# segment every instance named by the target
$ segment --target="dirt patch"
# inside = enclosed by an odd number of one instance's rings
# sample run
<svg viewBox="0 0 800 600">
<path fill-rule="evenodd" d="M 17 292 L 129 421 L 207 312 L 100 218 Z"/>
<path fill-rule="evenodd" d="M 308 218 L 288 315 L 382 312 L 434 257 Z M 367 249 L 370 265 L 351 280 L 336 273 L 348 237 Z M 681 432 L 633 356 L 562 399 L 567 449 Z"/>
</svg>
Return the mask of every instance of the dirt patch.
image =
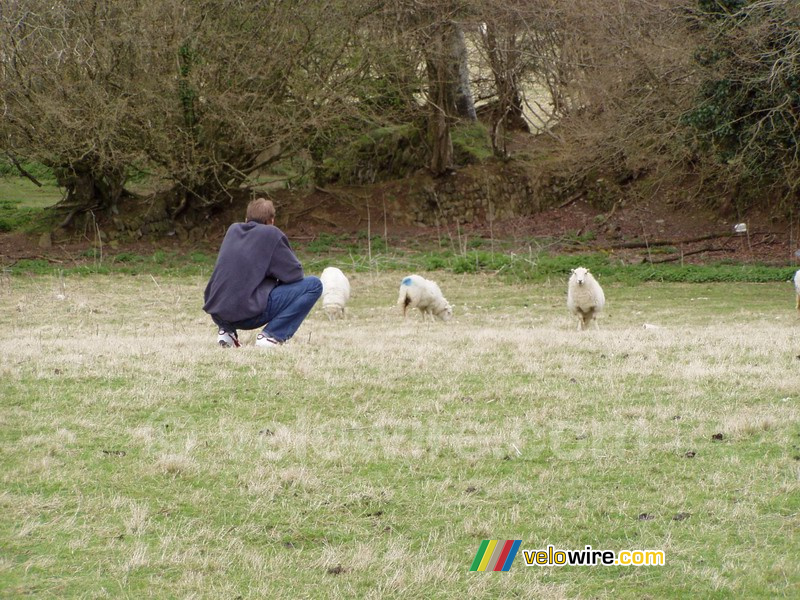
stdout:
<svg viewBox="0 0 800 600">
<path fill-rule="evenodd" d="M 733 261 L 783 265 L 800 263 L 794 252 L 800 247 L 800 227 L 784 222 L 776 222 L 768 216 L 757 213 L 744 217 L 748 232 L 735 234 L 734 227 L 739 221 L 735 219 L 723 219 L 706 210 L 662 203 L 656 200 L 639 202 L 602 212 L 578 199 L 568 205 L 546 210 L 534 216 L 507 220 L 502 222 L 473 224 L 462 231 L 468 235 L 516 242 L 522 247 L 536 237 L 550 252 L 609 252 L 624 263 L 653 262 L 673 262 L 695 264 L 729 259 Z"/>
<path fill-rule="evenodd" d="M 545 250 L 552 253 L 608 252 L 623 263 L 670 262 L 693 264 L 728 260 L 781 265 L 797 264 L 800 260 L 795 254 L 800 244 L 799 225 L 756 212 L 740 218 L 722 218 L 705 209 L 662 198 L 616 203 L 610 210 L 601 211 L 579 198 L 531 216 L 488 222 L 484 220 L 464 225 L 456 224 L 434 227 L 408 225 L 386 209 L 386 193 L 395 193 L 394 187 L 378 186 L 317 189 L 310 193 L 270 193 L 278 210 L 277 223 L 297 245 L 308 243 L 324 233 L 340 236 L 387 236 L 395 248 L 413 240 L 417 245 L 451 239 L 455 247 L 466 240 L 478 238 L 501 240 L 516 251 Z M 104 257 L 126 252 L 151 254 L 157 250 L 174 251 L 183 254 L 195 251 L 215 253 L 229 224 L 242 220 L 247 197 L 227 207 L 202 224 L 202 234 L 187 240 L 176 234 L 177 226 L 162 233 L 135 240 L 117 240 L 102 245 Z M 58 230 L 53 233 L 49 243 L 40 236 L 15 233 L 0 233 L 0 265 L 8 265 L 23 259 L 42 259 L 69 266 L 92 261 L 83 254 L 99 244 L 97 238 Z M 740 221 L 747 223 L 747 233 L 734 233 L 734 227 Z"/>
</svg>

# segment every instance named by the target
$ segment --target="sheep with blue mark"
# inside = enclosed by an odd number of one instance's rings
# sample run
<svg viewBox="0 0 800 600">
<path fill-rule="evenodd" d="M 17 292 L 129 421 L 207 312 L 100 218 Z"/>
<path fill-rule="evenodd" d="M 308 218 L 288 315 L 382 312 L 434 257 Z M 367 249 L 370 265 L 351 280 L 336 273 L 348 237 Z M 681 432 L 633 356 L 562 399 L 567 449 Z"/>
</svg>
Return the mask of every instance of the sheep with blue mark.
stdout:
<svg viewBox="0 0 800 600">
<path fill-rule="evenodd" d="M 401 283 L 397 302 L 405 318 L 408 308 L 416 308 L 423 314 L 423 321 L 427 315 L 443 321 L 449 321 L 453 315 L 453 309 L 444 297 L 438 285 L 434 282 L 417 275 L 411 275 L 404 278 Z"/>
</svg>

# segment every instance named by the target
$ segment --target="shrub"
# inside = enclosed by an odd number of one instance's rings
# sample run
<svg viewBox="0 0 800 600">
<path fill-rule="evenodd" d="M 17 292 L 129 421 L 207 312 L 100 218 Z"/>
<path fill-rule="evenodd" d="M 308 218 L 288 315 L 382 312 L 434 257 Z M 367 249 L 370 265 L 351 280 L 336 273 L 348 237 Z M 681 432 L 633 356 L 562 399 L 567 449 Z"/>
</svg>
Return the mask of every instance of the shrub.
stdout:
<svg viewBox="0 0 800 600">
<path fill-rule="evenodd" d="M 797 154 L 797 133 L 796 116 L 800 111 L 800 65 L 797 60 L 800 50 L 800 38 L 796 35 L 800 25 L 800 12 L 790 10 L 797 0 L 778 0 L 768 3 L 745 0 L 699 0 L 699 22 L 707 34 L 707 42 L 695 52 L 695 61 L 701 70 L 701 77 L 693 108 L 683 116 L 683 122 L 690 127 L 691 143 L 696 149 L 709 155 L 726 170 L 734 181 L 743 184 L 736 198 L 747 200 L 747 195 L 763 198 L 765 185 L 783 190 L 787 181 L 796 181 L 800 173 L 800 159 Z"/>
</svg>

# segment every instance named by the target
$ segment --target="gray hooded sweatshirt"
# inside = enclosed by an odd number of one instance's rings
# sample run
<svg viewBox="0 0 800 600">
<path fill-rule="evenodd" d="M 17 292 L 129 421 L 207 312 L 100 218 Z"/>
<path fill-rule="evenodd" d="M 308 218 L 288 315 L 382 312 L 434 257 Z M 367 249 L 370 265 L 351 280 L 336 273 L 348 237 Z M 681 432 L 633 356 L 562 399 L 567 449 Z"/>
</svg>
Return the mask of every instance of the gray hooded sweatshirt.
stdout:
<svg viewBox="0 0 800 600">
<path fill-rule="evenodd" d="M 204 294 L 204 311 L 228 322 L 238 322 L 261 314 L 266 310 L 269 293 L 279 284 L 296 282 L 304 278 L 302 266 L 292 250 L 285 234 L 273 225 L 264 225 L 254 221 L 236 223 L 230 226 L 222 243 L 216 263 Z"/>
</svg>

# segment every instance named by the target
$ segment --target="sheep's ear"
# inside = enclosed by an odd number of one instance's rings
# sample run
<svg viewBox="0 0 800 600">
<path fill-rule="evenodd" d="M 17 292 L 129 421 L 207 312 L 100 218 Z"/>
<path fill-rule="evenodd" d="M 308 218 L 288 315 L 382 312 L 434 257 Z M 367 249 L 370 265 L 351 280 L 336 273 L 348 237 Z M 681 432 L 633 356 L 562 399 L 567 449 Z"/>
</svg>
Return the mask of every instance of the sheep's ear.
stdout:
<svg viewBox="0 0 800 600">
<path fill-rule="evenodd" d="M 575 273 L 575 269 L 571 269 L 571 274 L 574 274 Z"/>
</svg>

